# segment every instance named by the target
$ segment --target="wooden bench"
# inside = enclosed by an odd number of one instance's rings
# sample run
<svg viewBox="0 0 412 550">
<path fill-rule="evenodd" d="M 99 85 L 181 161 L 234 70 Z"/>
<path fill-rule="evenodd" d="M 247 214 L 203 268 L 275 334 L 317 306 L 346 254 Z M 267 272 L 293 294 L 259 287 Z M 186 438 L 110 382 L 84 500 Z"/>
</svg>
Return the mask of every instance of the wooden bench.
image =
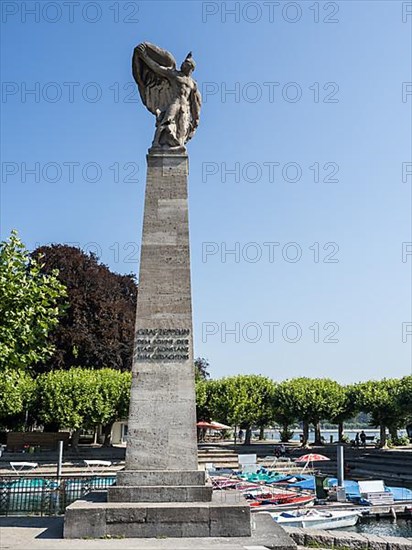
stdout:
<svg viewBox="0 0 412 550">
<path fill-rule="evenodd" d="M 21 451 L 30 447 L 39 447 L 42 449 L 56 450 L 58 446 L 58 441 L 62 440 L 64 443 L 64 447 L 67 448 L 70 436 L 69 432 L 7 432 L 7 451 L 15 452 L 16 451 Z"/>
</svg>

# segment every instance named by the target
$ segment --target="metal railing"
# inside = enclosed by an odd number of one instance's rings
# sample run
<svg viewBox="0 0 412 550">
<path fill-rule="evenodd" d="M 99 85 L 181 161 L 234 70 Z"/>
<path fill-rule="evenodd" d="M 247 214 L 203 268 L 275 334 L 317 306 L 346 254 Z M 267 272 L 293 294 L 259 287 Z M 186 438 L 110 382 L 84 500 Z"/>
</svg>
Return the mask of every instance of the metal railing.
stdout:
<svg viewBox="0 0 412 550">
<path fill-rule="evenodd" d="M 57 515 L 64 514 L 66 507 L 75 501 L 83 498 L 92 492 L 106 489 L 115 483 L 115 475 L 67 476 L 59 480 L 55 477 L 14 476 L 0 477 L 0 516 L 17 515 Z"/>
</svg>

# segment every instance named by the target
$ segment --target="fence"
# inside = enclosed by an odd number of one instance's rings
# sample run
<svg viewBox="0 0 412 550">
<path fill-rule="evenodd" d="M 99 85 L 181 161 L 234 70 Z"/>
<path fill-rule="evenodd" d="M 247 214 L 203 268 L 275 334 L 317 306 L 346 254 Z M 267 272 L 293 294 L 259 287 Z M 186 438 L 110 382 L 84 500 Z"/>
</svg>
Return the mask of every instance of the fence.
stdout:
<svg viewBox="0 0 412 550">
<path fill-rule="evenodd" d="M 62 478 L 59 482 L 56 477 L 32 477 L 14 476 L 0 477 L 0 516 L 15 515 L 55 515 L 64 514 L 66 507 L 76 500 L 81 499 L 91 492 L 105 489 L 115 483 L 115 476 L 93 475 L 95 476 L 73 476 Z"/>
</svg>

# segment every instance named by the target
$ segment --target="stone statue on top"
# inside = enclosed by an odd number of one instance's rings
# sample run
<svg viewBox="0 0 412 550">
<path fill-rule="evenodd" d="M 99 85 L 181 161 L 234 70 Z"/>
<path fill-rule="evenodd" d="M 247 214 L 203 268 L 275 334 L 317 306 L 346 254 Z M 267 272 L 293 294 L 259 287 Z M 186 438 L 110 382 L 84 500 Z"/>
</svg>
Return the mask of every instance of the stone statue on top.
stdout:
<svg viewBox="0 0 412 550">
<path fill-rule="evenodd" d="M 176 69 L 176 62 L 171 53 L 145 41 L 135 48 L 132 61 L 133 75 L 138 87 L 141 98 L 147 109 L 156 116 L 156 129 L 152 149 L 172 150 L 185 151 L 185 144 L 192 138 L 199 123 L 201 103 L 201 97 L 196 83 L 191 75 L 195 68 L 195 64 L 191 51 L 181 65 L 180 70 Z"/>
</svg>

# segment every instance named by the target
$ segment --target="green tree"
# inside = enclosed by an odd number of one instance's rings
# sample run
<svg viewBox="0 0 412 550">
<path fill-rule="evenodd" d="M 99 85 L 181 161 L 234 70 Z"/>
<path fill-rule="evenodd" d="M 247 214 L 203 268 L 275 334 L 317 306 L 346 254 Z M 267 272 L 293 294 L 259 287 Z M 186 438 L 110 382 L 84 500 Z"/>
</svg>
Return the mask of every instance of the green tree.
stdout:
<svg viewBox="0 0 412 550">
<path fill-rule="evenodd" d="M 412 432 L 412 376 L 410 375 L 402 378 L 400 382 L 399 401 L 399 406 L 406 412 L 405 419 L 405 425 L 410 442 L 412 442 L 412 438 L 409 436 Z"/>
<path fill-rule="evenodd" d="M 320 421 L 324 419 L 336 418 L 344 409 L 345 399 L 344 392 L 341 385 L 330 379 L 312 379 L 304 377 L 288 380 L 281 385 L 281 397 L 276 399 L 282 401 L 282 411 L 289 411 L 290 418 L 296 418 L 303 422 L 303 437 L 302 446 L 306 447 L 308 445 L 309 431 L 309 425 L 313 424 L 315 428 L 315 444 L 321 444 Z"/>
<path fill-rule="evenodd" d="M 206 418 L 211 419 L 212 418 L 225 424 L 229 424 L 235 426 L 235 424 L 232 420 L 233 416 L 232 413 L 233 405 L 231 396 L 229 389 L 228 379 L 223 378 L 221 379 L 213 379 L 209 381 L 203 386 L 199 384 L 199 401 L 206 410 L 206 414 L 202 419 Z"/>
<path fill-rule="evenodd" d="M 386 428 L 388 428 L 393 439 L 397 439 L 397 430 L 402 424 L 406 418 L 407 411 L 400 406 L 400 399 L 402 383 L 399 379 L 381 379 L 383 380 L 362 382 L 354 385 L 358 398 L 358 405 L 360 409 L 371 414 L 371 421 L 372 425 L 380 428 L 380 447 L 387 447 L 386 432 Z"/>
<path fill-rule="evenodd" d="M 251 438 L 251 430 L 253 426 L 261 427 L 269 425 L 273 419 L 273 403 L 274 382 L 269 378 L 259 375 L 238 375 L 234 376 L 212 381 L 211 391 L 209 399 L 210 405 L 210 409 L 213 413 L 214 418 L 223 423 L 228 423 L 233 426 L 239 426 L 246 430 L 245 445 L 249 445 Z"/>
<path fill-rule="evenodd" d="M 338 425 L 338 436 L 339 442 L 343 442 L 344 434 L 344 422 L 352 418 L 358 411 L 358 398 L 356 389 L 353 385 L 341 386 L 342 393 L 340 397 L 339 405 L 334 411 L 333 410 L 328 418 L 331 422 Z"/>
<path fill-rule="evenodd" d="M 52 425 L 54 430 L 64 428 L 74 430 L 73 445 L 77 446 L 80 429 L 91 426 L 90 411 L 90 405 L 94 397 L 94 389 L 91 383 L 91 371 L 87 369 L 75 368 L 66 371 L 51 371 L 37 377 L 37 401 L 36 406 L 37 418 L 46 425 Z"/>
<path fill-rule="evenodd" d="M 406 423 L 412 422 L 412 375 L 404 377 L 400 379 L 400 385 L 399 389 L 398 400 L 399 406 L 401 410 L 405 411 L 405 419 Z"/>
<path fill-rule="evenodd" d="M 280 436 L 281 442 L 287 443 L 293 435 L 293 432 L 290 427 L 298 421 L 296 410 L 290 408 L 290 396 L 289 392 L 290 384 L 288 380 L 275 385 L 273 399 L 273 414 L 274 420 L 280 427 Z"/>
<path fill-rule="evenodd" d="M 117 419 L 124 418 L 127 414 L 130 391 L 131 377 L 130 373 L 123 373 L 110 369 L 103 369 L 97 370 L 82 368 L 71 368 L 73 369 L 52 371 L 38 376 L 37 381 L 37 398 L 36 407 L 38 419 L 46 424 L 56 423 L 58 428 L 65 428 L 74 430 L 73 445 L 77 446 L 79 434 L 82 428 L 92 428 L 99 424 L 110 425 Z"/>
<path fill-rule="evenodd" d="M 204 358 L 200 357 L 199 357 L 194 360 L 195 371 L 195 378 L 196 382 L 200 380 L 205 380 L 209 379 L 210 375 L 208 371 L 210 365 L 208 360 Z"/>
<path fill-rule="evenodd" d="M 25 414 L 31 405 L 35 394 L 35 382 L 25 371 L 19 370 L 5 369 L 0 377 L 0 426 L 14 428 L 19 424 L 24 425 Z"/>
<path fill-rule="evenodd" d="M 207 421 L 212 421 L 212 414 L 210 408 L 211 394 L 214 386 L 213 381 L 207 381 L 199 378 L 196 382 L 196 406 L 197 422 L 202 420 Z"/>
<path fill-rule="evenodd" d="M 210 422 L 213 416 L 210 405 L 211 403 L 211 396 L 213 389 L 215 385 L 213 381 L 207 380 L 197 375 L 195 384 L 196 394 L 196 413 L 197 421 L 205 421 Z M 197 432 L 198 441 L 202 441 L 204 437 L 205 431 L 198 427 Z"/>
<path fill-rule="evenodd" d="M 37 260 L 30 258 L 29 253 L 19 238 L 16 231 L 13 231 L 9 239 L 0 243 L 0 372 L 6 369 L 24 369 L 31 368 L 40 362 L 47 360 L 53 353 L 53 345 L 49 339 L 50 332 L 58 325 L 59 319 L 64 310 L 66 293 L 64 285 L 57 279 L 57 270 L 51 270 L 49 274 L 42 273 L 41 257 Z"/>
<path fill-rule="evenodd" d="M 131 373 L 118 371 L 113 369 L 102 369 L 93 371 L 90 375 L 94 381 L 94 397 L 91 404 L 90 421 L 93 425 L 103 424 L 105 438 L 104 445 L 109 446 L 111 442 L 111 435 L 112 427 L 114 422 L 128 417 L 130 399 L 131 381 Z"/>
</svg>

